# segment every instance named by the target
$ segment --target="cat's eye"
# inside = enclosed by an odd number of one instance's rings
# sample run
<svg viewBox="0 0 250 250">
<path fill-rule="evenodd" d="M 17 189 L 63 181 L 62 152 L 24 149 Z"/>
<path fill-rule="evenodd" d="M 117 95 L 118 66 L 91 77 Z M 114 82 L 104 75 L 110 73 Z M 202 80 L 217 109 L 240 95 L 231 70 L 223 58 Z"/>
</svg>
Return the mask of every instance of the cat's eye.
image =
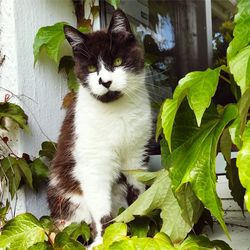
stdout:
<svg viewBox="0 0 250 250">
<path fill-rule="evenodd" d="M 114 66 L 116 67 L 121 65 L 122 63 L 122 58 L 121 57 L 117 57 L 114 61 Z"/>
<path fill-rule="evenodd" d="M 89 65 L 88 68 L 88 72 L 91 73 L 98 71 L 97 70 L 97 68 L 93 65 Z"/>
</svg>

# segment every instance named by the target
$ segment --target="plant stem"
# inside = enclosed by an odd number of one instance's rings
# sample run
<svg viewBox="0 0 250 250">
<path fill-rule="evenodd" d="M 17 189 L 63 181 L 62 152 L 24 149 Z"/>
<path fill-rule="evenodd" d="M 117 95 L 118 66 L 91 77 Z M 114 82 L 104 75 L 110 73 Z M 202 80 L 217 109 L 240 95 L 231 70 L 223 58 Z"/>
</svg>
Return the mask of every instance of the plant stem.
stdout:
<svg viewBox="0 0 250 250">
<path fill-rule="evenodd" d="M 220 78 L 227 82 L 227 83 L 231 84 L 230 80 L 222 75 L 220 75 Z"/>
<path fill-rule="evenodd" d="M 77 21 L 77 26 L 78 28 L 83 24 L 84 20 L 84 1 L 80 0 L 72 0 L 72 1 L 74 5 L 75 13 Z"/>
</svg>

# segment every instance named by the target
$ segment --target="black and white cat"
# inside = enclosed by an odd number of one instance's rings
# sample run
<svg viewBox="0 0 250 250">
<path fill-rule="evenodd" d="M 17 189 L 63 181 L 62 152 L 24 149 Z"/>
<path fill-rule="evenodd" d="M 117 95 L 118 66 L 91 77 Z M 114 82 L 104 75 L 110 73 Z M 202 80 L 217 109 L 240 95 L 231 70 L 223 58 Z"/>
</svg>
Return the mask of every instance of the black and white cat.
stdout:
<svg viewBox="0 0 250 250">
<path fill-rule="evenodd" d="M 48 194 L 48 201 L 52 216 L 59 226 L 63 227 L 72 222 L 84 221 L 92 225 L 95 240 L 91 247 L 101 243 L 103 230 L 117 213 L 119 207 L 126 207 L 134 201 L 140 193 L 144 191 L 144 186 L 132 177 L 121 173 L 122 170 L 137 169 L 144 169 L 148 166 L 145 160 L 147 156 L 146 147 L 151 137 L 151 113 L 149 97 L 144 82 L 145 78 L 143 54 L 133 35 L 127 18 L 121 10 L 115 10 L 108 31 L 99 31 L 88 34 L 83 34 L 69 25 L 64 27 L 65 35 L 72 48 L 75 62 L 75 72 L 80 82 L 80 86 L 76 101 L 68 110 L 62 126 L 56 155 L 51 167 Z"/>
</svg>

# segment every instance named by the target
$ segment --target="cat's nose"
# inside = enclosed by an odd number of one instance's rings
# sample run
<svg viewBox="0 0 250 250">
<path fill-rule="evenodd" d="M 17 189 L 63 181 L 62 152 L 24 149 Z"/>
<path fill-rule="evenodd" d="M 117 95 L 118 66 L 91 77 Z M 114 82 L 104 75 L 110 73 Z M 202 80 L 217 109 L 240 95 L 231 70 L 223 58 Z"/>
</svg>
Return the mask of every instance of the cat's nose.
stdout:
<svg viewBox="0 0 250 250">
<path fill-rule="evenodd" d="M 109 81 L 105 82 L 101 79 L 103 78 L 99 78 L 99 84 L 104 86 L 104 87 L 108 89 L 112 83 L 112 81 Z"/>
</svg>

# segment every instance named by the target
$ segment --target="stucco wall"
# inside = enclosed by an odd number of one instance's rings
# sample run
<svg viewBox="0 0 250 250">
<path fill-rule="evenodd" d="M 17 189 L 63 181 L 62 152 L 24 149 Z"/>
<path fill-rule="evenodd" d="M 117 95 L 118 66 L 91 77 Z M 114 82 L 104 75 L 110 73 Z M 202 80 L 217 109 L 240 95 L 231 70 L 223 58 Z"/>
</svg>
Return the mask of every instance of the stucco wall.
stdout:
<svg viewBox="0 0 250 250">
<path fill-rule="evenodd" d="M 67 93 L 66 80 L 65 76 L 57 73 L 57 66 L 49 59 L 44 55 L 34 68 L 33 62 L 33 41 L 36 33 L 40 27 L 54 24 L 58 22 L 64 21 L 74 26 L 76 21 L 72 1 L 67 0 L 0 0 L 1 21 L 0 23 L 1 37 L 0 44 L 1 54 L 6 56 L 3 64 L 0 68 L 1 78 L 1 86 L 11 91 L 22 98 L 20 102 L 13 97 L 12 101 L 19 102 L 29 117 L 29 126 L 31 130 L 30 134 L 22 133 L 15 135 L 15 142 L 13 146 L 18 154 L 25 152 L 33 156 L 37 156 L 42 141 L 49 140 L 56 141 L 58 136 L 61 123 L 64 116 L 64 111 L 61 107 L 63 97 Z M 26 189 L 24 199 L 24 191 L 19 192 L 18 198 L 18 207 L 17 214 L 26 210 L 32 212 L 37 216 L 41 216 L 48 213 L 46 205 L 45 191 L 34 194 Z M 1 102 L 7 91 L 1 89 L 0 94 Z M 86 12 L 89 12 L 89 1 L 86 1 Z M 99 28 L 99 19 L 95 23 L 95 28 Z M 64 51 L 68 49 L 66 43 L 63 45 Z"/>
</svg>

